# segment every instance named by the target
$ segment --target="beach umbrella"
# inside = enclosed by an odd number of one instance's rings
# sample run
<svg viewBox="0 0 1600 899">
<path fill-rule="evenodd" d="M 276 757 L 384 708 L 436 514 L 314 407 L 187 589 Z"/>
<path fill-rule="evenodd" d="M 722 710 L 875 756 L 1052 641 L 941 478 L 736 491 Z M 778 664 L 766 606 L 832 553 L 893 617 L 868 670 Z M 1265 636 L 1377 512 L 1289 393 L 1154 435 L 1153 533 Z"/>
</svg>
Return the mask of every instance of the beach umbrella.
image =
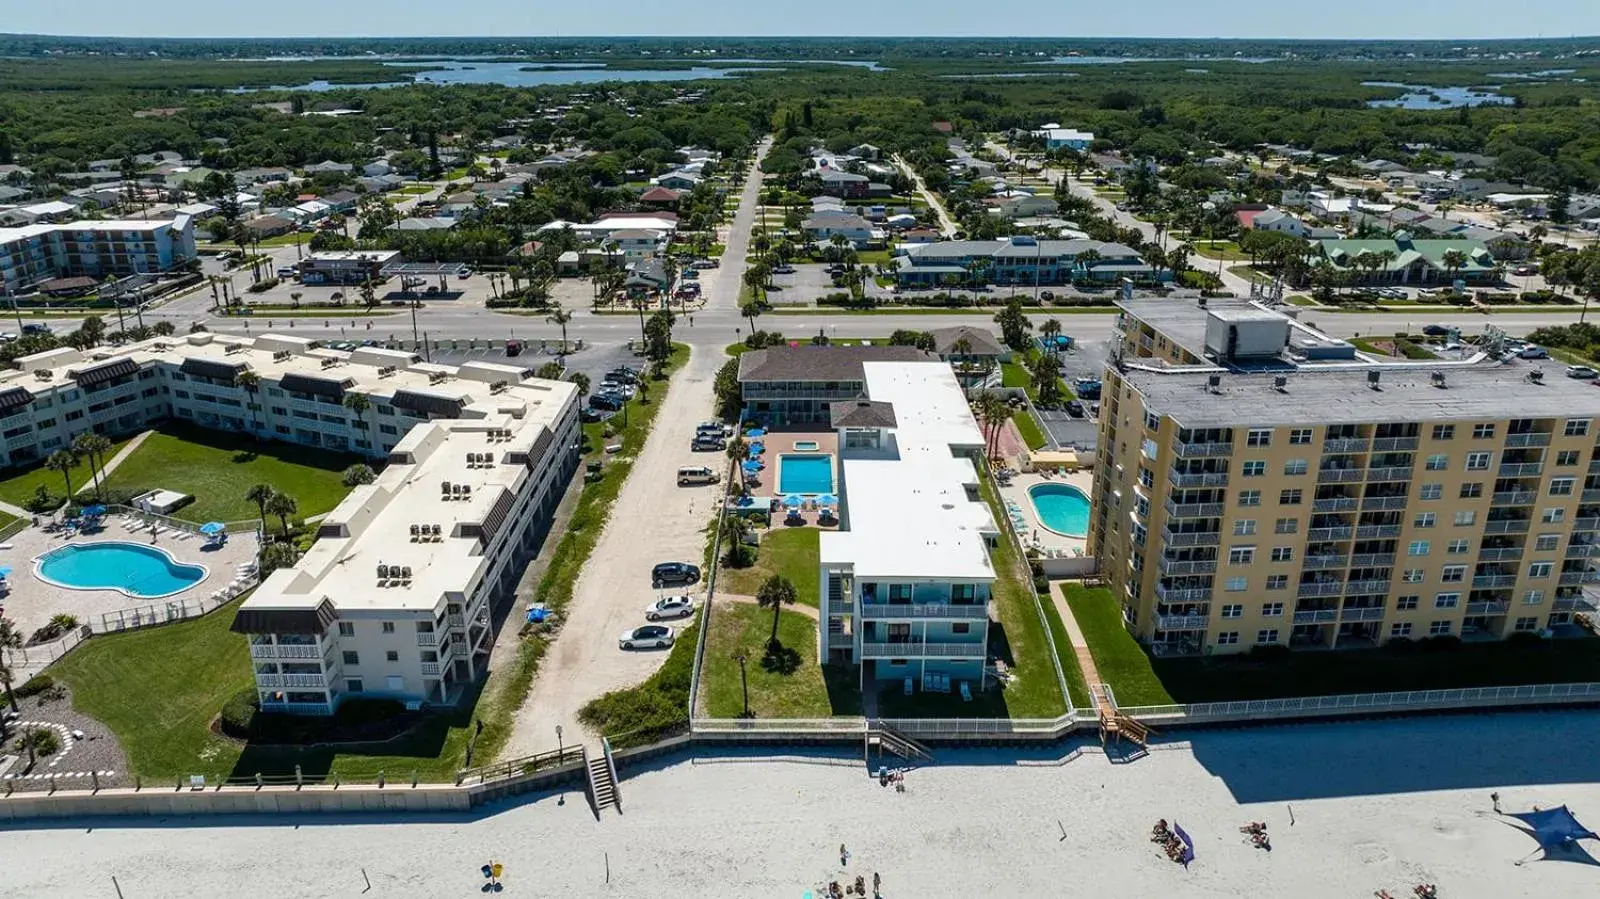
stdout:
<svg viewBox="0 0 1600 899">
<path fill-rule="evenodd" d="M 752 428 L 746 432 L 746 438 L 757 439 L 766 436 L 766 431 L 761 428 Z"/>
<path fill-rule="evenodd" d="M 761 471 L 762 465 L 759 461 L 751 459 L 743 463 L 742 467 L 746 474 L 753 474 Z"/>
<path fill-rule="evenodd" d="M 220 522 L 213 521 L 205 524 L 200 527 L 200 533 L 205 535 L 212 536 L 219 534 L 225 531 L 225 525 Z"/>
<path fill-rule="evenodd" d="M 838 500 L 837 497 L 831 494 L 823 494 L 817 497 L 817 501 L 820 505 L 829 506 L 833 506 L 838 504 Z"/>
<path fill-rule="evenodd" d="M 95 504 L 87 507 L 82 510 L 82 515 L 90 517 L 99 517 L 105 515 L 107 511 L 107 507 L 100 504 Z"/>
<path fill-rule="evenodd" d="M 785 506 L 790 509 L 799 509 L 804 503 L 804 497 L 797 494 L 791 494 L 786 496 L 783 502 Z"/>
<path fill-rule="evenodd" d="M 0 578 L 4 578 L 8 577 L 12 574 L 13 570 L 12 566 L 6 565 L 0 565 Z"/>
</svg>

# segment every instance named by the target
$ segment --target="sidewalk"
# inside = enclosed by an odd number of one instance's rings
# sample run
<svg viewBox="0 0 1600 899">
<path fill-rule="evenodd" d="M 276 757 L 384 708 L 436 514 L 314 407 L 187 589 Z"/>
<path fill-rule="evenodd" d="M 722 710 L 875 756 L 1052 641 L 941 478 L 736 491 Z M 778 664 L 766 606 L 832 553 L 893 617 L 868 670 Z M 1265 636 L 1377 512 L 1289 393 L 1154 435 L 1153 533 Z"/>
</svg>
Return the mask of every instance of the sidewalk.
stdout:
<svg viewBox="0 0 1600 899">
<path fill-rule="evenodd" d="M 98 474 L 99 482 L 103 485 L 106 478 L 112 473 L 155 432 L 151 430 L 147 430 L 140 433 L 126 444 L 116 455 L 106 462 Z M 79 488 L 75 495 L 94 490 L 95 478 L 90 478 L 87 483 Z"/>
<path fill-rule="evenodd" d="M 1084 636 L 1060 588 L 1066 580 L 1050 580 L 1050 598 L 1061 618 L 1073 650 L 1085 679 L 1091 690 L 1098 684 L 1102 682 Z"/>
</svg>

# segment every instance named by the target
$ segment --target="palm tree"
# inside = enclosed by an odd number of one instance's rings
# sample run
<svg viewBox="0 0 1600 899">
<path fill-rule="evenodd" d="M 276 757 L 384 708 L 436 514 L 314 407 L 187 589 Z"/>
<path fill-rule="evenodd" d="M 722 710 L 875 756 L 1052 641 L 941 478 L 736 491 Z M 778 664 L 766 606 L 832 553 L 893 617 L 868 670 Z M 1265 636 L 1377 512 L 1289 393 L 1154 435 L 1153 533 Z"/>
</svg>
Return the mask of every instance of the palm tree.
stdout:
<svg viewBox="0 0 1600 899">
<path fill-rule="evenodd" d="M 756 596 L 758 604 L 761 608 L 773 608 L 773 621 L 771 633 L 768 643 L 769 649 L 779 647 L 778 633 L 782 606 L 795 604 L 798 598 L 794 584 L 781 575 L 775 574 L 768 577 L 759 587 Z"/>
<path fill-rule="evenodd" d="M 367 395 L 354 391 L 343 394 L 342 405 L 353 413 L 361 430 L 366 431 L 364 416 L 371 406 L 371 401 Z"/>
<path fill-rule="evenodd" d="M 15 628 L 10 620 L 0 618 L 0 684 L 4 689 L 10 701 L 11 707 L 13 712 L 20 714 L 20 709 L 12 685 L 13 673 L 7 662 L 4 650 L 18 648 L 23 645 L 22 635 Z"/>
<path fill-rule="evenodd" d="M 288 517 L 297 513 L 298 509 L 296 501 L 286 494 L 274 492 L 268 499 L 263 509 L 264 513 L 269 513 L 280 518 L 283 534 L 286 539 L 289 535 Z"/>
<path fill-rule="evenodd" d="M 985 390 L 978 393 L 975 399 L 976 412 L 983 423 L 985 442 L 985 457 L 992 460 L 997 454 L 998 435 L 1005 421 L 1009 418 L 1010 410 L 1005 400 L 997 391 Z"/>
<path fill-rule="evenodd" d="M 1032 384 L 1040 401 L 1046 403 L 1053 402 L 1058 392 L 1058 385 L 1060 374 L 1060 363 L 1057 357 L 1052 354 L 1041 354 L 1034 359 L 1029 368 Z"/>
<path fill-rule="evenodd" d="M 1454 282 L 1456 274 L 1465 266 L 1467 259 L 1466 255 L 1461 251 L 1452 249 L 1444 252 L 1441 257 L 1441 261 L 1451 281 Z"/>
<path fill-rule="evenodd" d="M 1055 339 L 1063 330 L 1061 322 L 1054 317 L 1045 321 L 1040 327 L 1040 334 L 1046 338 L 1050 350 L 1053 354 L 1058 352 L 1058 344 Z"/>
<path fill-rule="evenodd" d="M 76 437 L 70 447 L 75 453 L 88 459 L 94 479 L 97 500 L 102 497 L 102 486 L 100 474 L 103 470 L 103 461 L 100 456 L 112 447 L 111 441 L 101 435 L 91 432 L 84 432 Z"/>
<path fill-rule="evenodd" d="M 567 379 L 577 387 L 580 400 L 584 397 L 588 395 L 591 389 L 591 381 L 589 376 L 582 372 L 573 372 Z"/>
<path fill-rule="evenodd" d="M 760 305 L 756 300 L 752 299 L 747 301 L 740 306 L 740 314 L 750 322 L 750 334 L 756 333 L 756 320 L 763 313 Z"/>
<path fill-rule="evenodd" d="M 1092 278 L 1092 265 L 1097 262 L 1101 261 L 1104 257 L 1097 250 L 1089 249 L 1081 253 L 1075 258 L 1078 265 L 1082 270 L 1086 279 Z"/>
<path fill-rule="evenodd" d="M 71 473 L 80 459 L 69 449 L 56 451 L 48 457 L 45 463 L 45 468 L 61 473 L 66 483 L 66 497 L 69 502 L 74 493 L 71 477 Z"/>
<path fill-rule="evenodd" d="M 546 318 L 546 322 L 557 325 L 561 329 L 562 339 L 562 353 L 565 354 L 567 350 L 567 326 L 574 314 L 557 303 Z"/>
<path fill-rule="evenodd" d="M 233 382 L 235 386 L 243 389 L 254 398 L 260 388 L 260 378 L 259 374 L 249 369 L 244 369 L 235 375 Z M 249 405 L 250 418 L 252 430 L 259 429 L 259 424 L 255 417 L 256 405 L 253 398 Z"/>
<path fill-rule="evenodd" d="M 251 487 L 245 495 L 246 499 L 257 504 L 262 524 L 262 533 L 266 532 L 266 524 L 267 506 L 276 493 L 273 487 L 264 483 L 258 483 Z"/>
</svg>

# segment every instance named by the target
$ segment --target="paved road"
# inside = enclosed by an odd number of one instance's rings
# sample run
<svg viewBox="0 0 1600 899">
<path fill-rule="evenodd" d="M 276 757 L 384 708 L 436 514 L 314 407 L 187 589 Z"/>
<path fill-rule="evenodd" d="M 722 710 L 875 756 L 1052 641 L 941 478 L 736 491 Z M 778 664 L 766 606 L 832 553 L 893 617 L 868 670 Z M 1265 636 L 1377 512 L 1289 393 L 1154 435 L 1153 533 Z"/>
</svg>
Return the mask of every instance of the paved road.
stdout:
<svg viewBox="0 0 1600 899">
<path fill-rule="evenodd" d="M 894 164 L 912 181 L 916 190 L 936 213 L 943 236 L 948 239 L 954 237 L 959 229 L 938 197 L 929 190 L 920 175 L 899 156 L 895 155 L 893 159 Z"/>
</svg>

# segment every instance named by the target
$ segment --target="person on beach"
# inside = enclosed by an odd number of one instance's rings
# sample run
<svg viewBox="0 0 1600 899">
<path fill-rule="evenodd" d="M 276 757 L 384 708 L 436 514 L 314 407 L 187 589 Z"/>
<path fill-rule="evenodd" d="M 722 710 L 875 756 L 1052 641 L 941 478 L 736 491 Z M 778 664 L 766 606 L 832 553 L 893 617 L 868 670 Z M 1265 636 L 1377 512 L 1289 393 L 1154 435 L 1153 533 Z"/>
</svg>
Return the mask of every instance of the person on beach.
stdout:
<svg viewBox="0 0 1600 899">
<path fill-rule="evenodd" d="M 841 844 L 839 852 L 840 854 L 840 862 L 841 866 L 846 866 L 848 863 L 849 854 L 845 844 Z"/>
<path fill-rule="evenodd" d="M 1495 792 L 1491 792 L 1490 797 L 1492 801 L 1493 810 L 1497 814 L 1501 814 L 1500 799 L 1500 795 L 1496 790 Z"/>
</svg>

